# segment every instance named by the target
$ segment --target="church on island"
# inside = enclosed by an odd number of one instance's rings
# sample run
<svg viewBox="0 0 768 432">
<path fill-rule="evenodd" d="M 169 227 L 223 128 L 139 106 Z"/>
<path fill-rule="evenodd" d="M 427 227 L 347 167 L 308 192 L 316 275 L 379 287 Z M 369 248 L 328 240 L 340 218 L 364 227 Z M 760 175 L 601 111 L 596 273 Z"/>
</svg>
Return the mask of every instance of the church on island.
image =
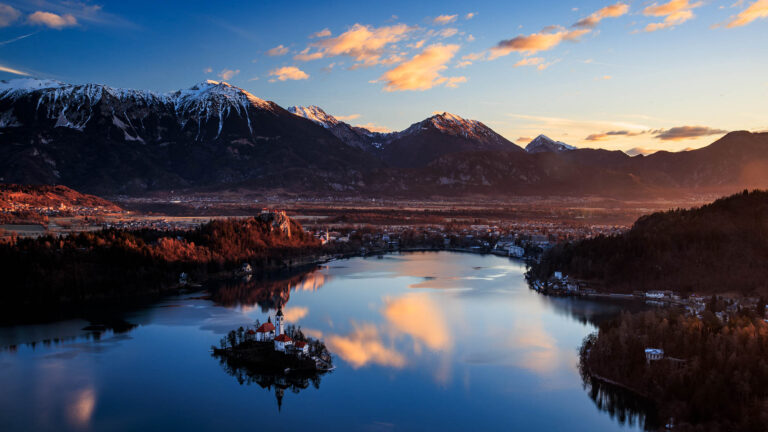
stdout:
<svg viewBox="0 0 768 432">
<path fill-rule="evenodd" d="M 255 338 L 257 342 L 273 342 L 275 351 L 286 353 L 292 352 L 302 355 L 308 354 L 309 345 L 304 341 L 295 341 L 285 333 L 285 329 L 284 316 L 281 308 L 279 308 L 275 316 L 274 325 L 269 317 L 268 321 L 257 328 L 255 332 Z"/>
</svg>

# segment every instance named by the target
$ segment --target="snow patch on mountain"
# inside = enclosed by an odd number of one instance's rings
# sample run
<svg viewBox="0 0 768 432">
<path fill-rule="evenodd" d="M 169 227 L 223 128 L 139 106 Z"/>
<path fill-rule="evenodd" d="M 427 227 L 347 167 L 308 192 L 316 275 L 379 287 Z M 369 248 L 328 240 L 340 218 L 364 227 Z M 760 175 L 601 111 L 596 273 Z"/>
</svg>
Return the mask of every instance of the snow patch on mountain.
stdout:
<svg viewBox="0 0 768 432">
<path fill-rule="evenodd" d="M 554 153 L 573 150 L 577 148 L 560 141 L 556 141 L 542 134 L 540 134 L 526 146 L 525 150 L 529 153 L 556 152 Z"/>
<path fill-rule="evenodd" d="M 340 124 L 341 122 L 333 116 L 327 113 L 319 107 L 315 105 L 308 106 L 292 106 L 287 108 L 287 110 L 295 115 L 308 119 L 326 128 L 331 128 Z"/>
</svg>

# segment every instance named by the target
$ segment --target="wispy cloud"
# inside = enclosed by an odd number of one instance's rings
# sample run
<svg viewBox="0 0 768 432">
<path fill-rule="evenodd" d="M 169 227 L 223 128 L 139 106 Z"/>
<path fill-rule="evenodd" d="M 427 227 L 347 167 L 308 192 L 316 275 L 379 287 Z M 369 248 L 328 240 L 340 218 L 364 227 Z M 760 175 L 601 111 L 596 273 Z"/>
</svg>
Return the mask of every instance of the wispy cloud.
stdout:
<svg viewBox="0 0 768 432">
<path fill-rule="evenodd" d="M 0 65 L 0 72 L 5 72 L 18 75 L 25 76 L 29 76 L 30 74 L 23 71 L 7 67 Z"/>
<path fill-rule="evenodd" d="M 228 69 L 224 69 L 217 75 L 223 80 L 229 80 L 241 72 L 239 69 L 235 70 Z"/>
<path fill-rule="evenodd" d="M 207 67 L 203 69 L 203 73 L 208 74 L 213 72 L 213 71 L 212 67 Z"/>
<path fill-rule="evenodd" d="M 714 135 L 719 135 L 727 133 L 729 131 L 718 129 L 716 129 L 704 126 L 681 126 L 664 130 L 654 131 L 655 135 L 655 138 L 667 141 L 676 141 Z"/>
<path fill-rule="evenodd" d="M 459 83 L 466 82 L 466 77 L 444 77 L 440 73 L 447 68 L 446 64 L 450 61 L 459 49 L 459 45 L 432 44 L 414 57 L 382 75 L 379 80 L 386 83 L 384 90 L 389 92 L 398 91 L 414 90 L 423 91 L 442 84 L 448 87 L 456 87 Z"/>
<path fill-rule="evenodd" d="M 587 141 L 604 141 L 612 137 L 629 136 L 629 137 L 641 135 L 649 133 L 651 131 L 638 131 L 620 130 L 615 131 L 610 131 L 601 133 L 591 134 L 584 139 Z"/>
<path fill-rule="evenodd" d="M 605 7 L 592 14 L 591 15 L 576 22 L 572 27 L 583 28 L 595 28 L 604 18 L 616 18 L 625 15 L 629 10 L 629 5 L 624 3 L 617 3 Z"/>
<path fill-rule="evenodd" d="M 455 15 L 441 15 L 437 17 L 432 20 L 433 24 L 441 25 L 445 25 L 456 21 L 458 15 L 454 14 Z"/>
<path fill-rule="evenodd" d="M 347 121 L 356 119 L 362 116 L 359 114 L 349 114 L 351 115 L 337 116 L 333 116 L 337 119 L 341 121 Z"/>
<path fill-rule="evenodd" d="M 768 17 L 768 0 L 757 0 L 730 20 L 726 25 L 727 28 L 733 28 L 747 25 L 758 19 L 763 19 Z"/>
<path fill-rule="evenodd" d="M 547 63 L 545 59 L 541 57 L 527 57 L 518 61 L 514 66 L 515 67 L 535 66 L 539 70 L 544 70 L 556 62 Z"/>
<path fill-rule="evenodd" d="M 475 12 L 472 12 L 468 13 L 463 17 L 467 20 L 469 20 L 475 17 L 478 14 Z"/>
<path fill-rule="evenodd" d="M 301 54 L 296 56 L 297 60 L 313 60 L 335 56 L 349 56 L 359 62 L 358 66 L 372 66 L 380 63 L 387 47 L 404 39 L 413 28 L 400 24 L 391 26 L 375 27 L 359 24 L 355 24 L 350 29 L 336 37 L 328 38 L 311 43 L 308 49 L 303 50 Z M 316 51 L 309 49 L 314 47 Z"/>
<path fill-rule="evenodd" d="M 326 37 L 331 36 L 332 32 L 327 28 L 317 32 L 310 35 L 309 38 L 322 38 Z"/>
<path fill-rule="evenodd" d="M 272 70 L 269 74 L 270 76 L 274 76 L 275 78 L 268 80 L 271 82 L 279 81 L 296 80 L 301 80 L 308 79 L 309 75 L 300 69 L 296 67 L 292 66 L 287 66 Z"/>
<path fill-rule="evenodd" d="M 6 27 L 10 25 L 16 21 L 21 16 L 21 12 L 13 7 L 9 5 L 4 4 L 0 4 L 0 27 Z"/>
<path fill-rule="evenodd" d="M 366 129 L 372 132 L 384 133 L 388 133 L 393 131 L 389 128 L 382 126 L 369 122 L 370 123 L 354 125 L 356 126 L 354 127 L 358 127 Z"/>
<path fill-rule="evenodd" d="M 657 139 L 665 141 L 676 141 L 699 138 L 704 136 L 719 135 L 727 133 L 729 131 L 703 126 L 680 126 L 667 129 L 624 130 L 615 130 L 588 135 L 584 140 L 595 142 L 608 140 L 612 138 L 623 137 L 633 137 L 643 135 L 650 135 Z"/>
<path fill-rule="evenodd" d="M 281 56 L 286 54 L 289 52 L 289 48 L 286 47 L 281 44 L 268 50 L 266 53 L 270 56 Z"/>
<path fill-rule="evenodd" d="M 38 33 L 36 32 L 20 36 L 4 41 L 0 41 L 0 46 L 5 45 L 7 45 L 23 39 L 27 38 L 36 34 Z"/>
<path fill-rule="evenodd" d="M 663 22 L 649 23 L 644 29 L 647 33 L 676 26 L 694 18 L 693 9 L 702 6 L 703 2 L 690 3 L 690 0 L 672 0 L 667 3 L 661 4 L 654 3 L 643 10 L 643 14 L 647 16 L 664 17 Z"/>
<path fill-rule="evenodd" d="M 550 29 L 546 29 L 541 32 L 528 35 L 521 35 L 511 39 L 501 41 L 495 46 L 491 50 L 489 57 L 490 60 L 507 55 L 513 52 L 519 52 L 525 54 L 534 54 L 541 51 L 550 50 L 564 41 L 578 41 L 580 37 L 590 32 L 589 29 L 570 30 L 545 31 Z"/>
<path fill-rule="evenodd" d="M 50 12 L 37 11 L 28 16 L 27 20 L 30 24 L 47 26 L 47 27 L 59 30 L 68 27 L 74 26 L 78 24 L 77 19 L 71 14 L 58 15 Z"/>
</svg>

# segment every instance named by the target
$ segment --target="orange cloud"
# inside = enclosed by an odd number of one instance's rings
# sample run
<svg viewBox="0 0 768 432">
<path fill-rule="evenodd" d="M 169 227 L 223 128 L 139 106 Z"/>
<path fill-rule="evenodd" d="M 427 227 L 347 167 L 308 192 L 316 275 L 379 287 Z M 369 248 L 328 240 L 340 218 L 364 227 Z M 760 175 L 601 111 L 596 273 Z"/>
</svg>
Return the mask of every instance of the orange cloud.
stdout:
<svg viewBox="0 0 768 432">
<path fill-rule="evenodd" d="M 378 79 L 386 83 L 384 90 L 389 92 L 398 91 L 414 90 L 423 91 L 439 85 L 444 85 L 448 87 L 455 87 L 460 83 L 466 81 L 466 77 L 443 77 L 440 72 L 447 68 L 446 64 L 452 59 L 460 45 L 449 45 L 435 44 L 428 47 L 411 59 L 386 72 Z"/>
<path fill-rule="evenodd" d="M 409 294 L 393 300 L 387 300 L 383 312 L 390 325 L 397 331 L 411 336 L 415 340 L 422 343 L 434 351 L 441 351 L 450 348 L 454 343 L 446 319 L 437 305 L 426 295 Z"/>
<path fill-rule="evenodd" d="M 436 33 L 438 34 L 437 35 L 443 38 L 447 38 L 455 35 L 458 33 L 458 29 L 454 28 L 445 28 Z"/>
<path fill-rule="evenodd" d="M 319 59 L 323 57 L 323 53 L 319 52 L 309 53 L 310 49 L 311 48 L 307 47 L 298 54 L 294 56 L 294 60 L 303 61 L 309 61 Z"/>
<path fill-rule="evenodd" d="M 665 17 L 664 22 L 650 23 L 645 28 L 645 32 L 651 32 L 681 24 L 693 18 L 694 16 L 692 9 L 699 7 L 704 3 L 700 2 L 691 4 L 688 0 L 672 0 L 667 3 L 660 5 L 655 3 L 647 7 L 643 10 L 643 14 L 647 16 Z"/>
<path fill-rule="evenodd" d="M 232 78 L 236 75 L 240 73 L 240 69 L 236 70 L 223 69 L 218 75 L 222 80 L 228 80 Z"/>
<path fill-rule="evenodd" d="M 386 47 L 404 39 L 413 29 L 403 24 L 376 28 L 356 23 L 352 28 L 336 37 L 326 39 L 312 43 L 311 46 L 319 49 L 316 53 L 310 54 L 307 50 L 305 54 L 310 56 L 315 55 L 310 59 L 344 55 L 349 56 L 367 66 L 375 65 L 379 63 Z"/>
<path fill-rule="evenodd" d="M 327 28 L 324 29 L 309 36 L 311 38 L 322 38 L 327 37 L 332 35 L 331 31 Z"/>
<path fill-rule="evenodd" d="M 662 140 L 676 141 L 696 138 L 704 136 L 725 134 L 729 131 L 717 129 L 715 129 L 703 126 L 682 126 L 680 127 L 675 127 L 665 130 L 654 131 L 655 135 L 655 138 Z"/>
<path fill-rule="evenodd" d="M 73 15 L 69 14 L 59 15 L 48 12 L 36 11 L 27 18 L 30 24 L 41 25 L 56 29 L 60 29 L 77 25 L 77 20 Z"/>
<path fill-rule="evenodd" d="M 433 19 L 433 24 L 441 25 L 445 25 L 453 22 L 456 21 L 458 15 L 454 14 L 455 15 L 441 15 Z"/>
<path fill-rule="evenodd" d="M 359 124 L 354 126 L 357 127 L 366 129 L 371 132 L 382 133 L 387 133 L 392 132 L 392 130 L 386 127 L 377 125 L 373 123 L 368 123 L 364 124 Z"/>
<path fill-rule="evenodd" d="M 489 60 L 508 55 L 512 52 L 518 52 L 530 54 L 534 54 L 541 51 L 545 51 L 553 48 L 563 41 L 578 41 L 580 37 L 590 32 L 590 29 L 581 29 L 568 31 L 564 30 L 549 32 L 544 31 L 525 36 L 521 35 L 511 39 L 501 41 L 496 46 L 491 49 Z"/>
<path fill-rule="evenodd" d="M 286 307 L 283 311 L 286 322 L 297 322 L 307 316 L 309 311 L 307 307 Z"/>
<path fill-rule="evenodd" d="M 287 66 L 272 70 L 268 75 L 277 77 L 269 80 L 270 82 L 291 80 L 301 80 L 308 79 L 310 76 L 303 71 L 296 67 L 292 66 Z"/>
<path fill-rule="evenodd" d="M 358 114 L 350 114 L 352 115 L 340 116 L 335 116 L 335 118 L 341 121 L 347 121 L 356 119 L 360 117 L 362 115 Z"/>
<path fill-rule="evenodd" d="M 758 19 L 763 19 L 768 17 L 768 0 L 757 0 L 744 10 L 735 16 L 731 21 L 727 23 L 726 27 L 731 28 L 743 26 L 749 24 Z"/>
<path fill-rule="evenodd" d="M 30 74 L 19 70 L 0 65 L 0 71 L 18 75 L 27 76 L 31 75 Z"/>
<path fill-rule="evenodd" d="M 275 47 L 270 49 L 267 51 L 267 55 L 272 56 L 281 56 L 287 54 L 289 51 L 289 49 L 281 44 Z"/>
<path fill-rule="evenodd" d="M 573 27 L 588 28 L 594 28 L 601 21 L 606 18 L 616 18 L 625 15 L 629 10 L 629 5 L 622 3 L 617 3 L 605 7 L 601 9 L 589 16 L 580 20 L 573 25 Z"/>
<path fill-rule="evenodd" d="M 648 133 L 648 131 L 644 131 L 634 132 L 626 130 L 618 130 L 616 131 L 610 131 L 601 133 L 591 134 L 584 139 L 587 141 L 603 141 L 611 138 L 617 136 L 636 136 Z"/>
<path fill-rule="evenodd" d="M 391 347 L 385 346 L 381 339 L 381 335 L 376 327 L 370 324 L 365 324 L 359 326 L 355 325 L 352 333 L 346 336 L 332 335 L 327 337 L 327 344 L 329 348 L 333 353 L 337 354 L 354 368 L 359 368 L 370 363 L 385 366 L 389 366 L 401 368 L 405 365 L 406 361 L 404 356 Z"/>
<path fill-rule="evenodd" d="M 545 59 L 540 57 L 526 57 L 517 62 L 513 67 L 536 66 L 538 70 L 543 70 L 545 69 L 554 63 L 545 63 Z"/>
<path fill-rule="evenodd" d="M 515 141 L 519 142 L 517 143 L 526 144 L 532 141 L 534 139 L 530 137 L 520 137 Z"/>
</svg>

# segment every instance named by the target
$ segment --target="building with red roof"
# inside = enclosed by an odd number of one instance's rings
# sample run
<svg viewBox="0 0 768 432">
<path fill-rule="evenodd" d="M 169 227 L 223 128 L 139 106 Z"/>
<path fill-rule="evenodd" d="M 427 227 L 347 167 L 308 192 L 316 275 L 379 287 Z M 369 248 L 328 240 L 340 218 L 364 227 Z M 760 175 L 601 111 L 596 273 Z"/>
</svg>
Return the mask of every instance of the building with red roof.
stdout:
<svg viewBox="0 0 768 432">
<path fill-rule="evenodd" d="M 275 333 L 275 326 L 270 322 L 266 322 L 259 327 L 256 331 L 256 341 L 267 342 L 274 339 Z"/>
<path fill-rule="evenodd" d="M 286 352 L 286 349 L 293 344 L 293 340 L 288 335 L 284 334 L 280 334 L 274 338 L 275 350 L 283 352 Z"/>
</svg>

